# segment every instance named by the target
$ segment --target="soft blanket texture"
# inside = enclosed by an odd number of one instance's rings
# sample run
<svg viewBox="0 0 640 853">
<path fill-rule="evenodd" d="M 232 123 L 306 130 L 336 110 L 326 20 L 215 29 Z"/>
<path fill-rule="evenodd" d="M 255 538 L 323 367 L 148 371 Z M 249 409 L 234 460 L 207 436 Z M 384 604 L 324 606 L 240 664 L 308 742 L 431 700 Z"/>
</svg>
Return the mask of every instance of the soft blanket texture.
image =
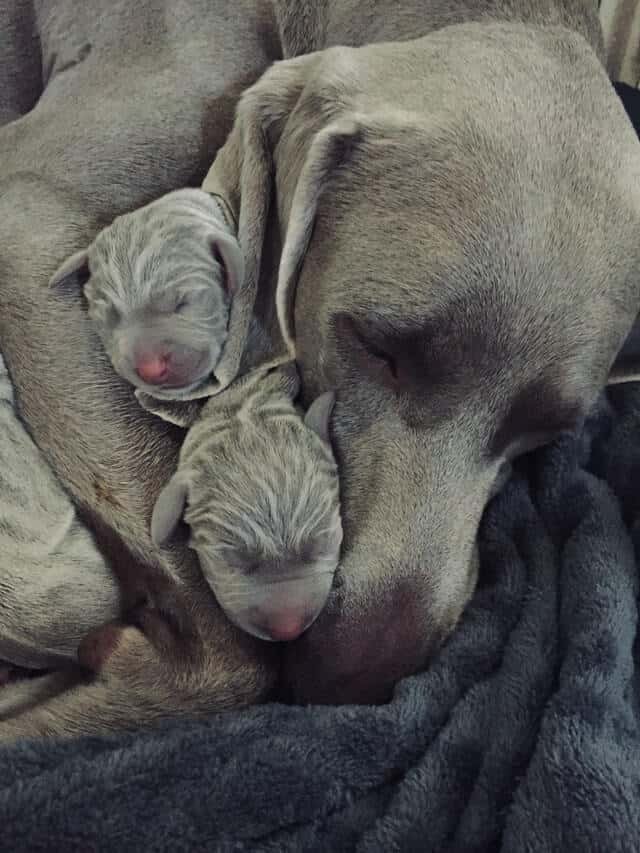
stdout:
<svg viewBox="0 0 640 853">
<path fill-rule="evenodd" d="M 640 843 L 640 720 L 637 629 L 640 447 L 640 385 L 615 389 L 599 403 L 580 436 L 569 436 L 525 461 L 486 513 L 481 533 L 482 582 L 460 626 L 428 671 L 400 683 L 389 706 L 298 709 L 274 704 L 193 724 L 175 723 L 154 732 L 69 743 L 26 743 L 4 751 L 0 798 L 1 849 L 87 851 L 129 850 L 400 851 L 636 851 Z"/>
</svg>

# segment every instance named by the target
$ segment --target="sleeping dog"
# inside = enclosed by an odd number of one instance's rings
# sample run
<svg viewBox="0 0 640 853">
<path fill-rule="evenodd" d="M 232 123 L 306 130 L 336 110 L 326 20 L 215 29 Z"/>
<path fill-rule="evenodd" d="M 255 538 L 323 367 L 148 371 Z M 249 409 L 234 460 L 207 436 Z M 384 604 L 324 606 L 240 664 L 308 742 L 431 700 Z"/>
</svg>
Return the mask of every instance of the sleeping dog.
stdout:
<svg viewBox="0 0 640 853">
<path fill-rule="evenodd" d="M 134 20 L 116 4 L 95 28 L 90 12 L 78 22 L 68 1 L 58 0 L 56 26 L 42 38 L 49 72 L 47 91 L 29 115 L 0 133 L 3 235 L 0 274 L 0 335 L 32 433 L 71 493 L 122 538 L 134 555 L 125 578 L 154 590 L 163 576 L 176 588 L 154 611 L 183 607 L 182 631 L 114 634 L 98 656 L 103 678 L 14 720 L 4 735 L 109 728 L 169 715 L 200 713 L 262 697 L 272 662 L 224 628 L 183 549 L 161 556 L 147 537 L 151 507 L 174 465 L 178 441 L 169 426 L 147 416 L 118 381 L 90 329 L 82 296 L 48 291 L 45 283 L 65 256 L 83 248 L 112 217 L 201 177 L 207 157 L 226 137 L 237 96 L 272 60 L 282 58 L 242 97 L 233 130 L 203 188 L 226 199 L 236 221 L 245 270 L 244 298 L 234 301 L 219 369 L 232 382 L 251 315 L 276 301 L 283 343 L 301 366 L 305 402 L 330 389 L 337 390 L 332 426 L 342 488 L 343 558 L 328 605 L 309 630 L 285 650 L 285 679 L 298 700 L 365 701 L 385 699 L 397 679 L 424 665 L 456 623 L 474 587 L 478 520 L 513 458 L 578 423 L 606 381 L 635 375 L 633 361 L 617 358 L 640 308 L 638 229 L 640 217 L 640 145 L 607 78 L 595 3 L 588 0 L 324 3 L 264 2 L 229 4 L 189 2 L 193 18 L 164 9 L 162 34 L 147 28 L 162 0 L 137 4 Z M 93 47 L 83 60 L 70 65 L 84 41 Z M 118 109 L 104 111 L 105 81 Z M 69 429 L 56 428 L 63 402 Z M 184 625 L 193 625 L 195 638 L 185 645 Z M 181 49 L 162 54 L 173 38 Z"/>
</svg>

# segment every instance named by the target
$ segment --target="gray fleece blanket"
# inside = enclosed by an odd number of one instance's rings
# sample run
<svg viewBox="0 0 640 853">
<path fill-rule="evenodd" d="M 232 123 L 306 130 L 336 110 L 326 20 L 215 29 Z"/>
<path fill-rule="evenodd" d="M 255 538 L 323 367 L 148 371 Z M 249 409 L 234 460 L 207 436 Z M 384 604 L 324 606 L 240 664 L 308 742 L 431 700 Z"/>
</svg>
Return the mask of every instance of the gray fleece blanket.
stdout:
<svg viewBox="0 0 640 853">
<path fill-rule="evenodd" d="M 3 751 L 0 790 L 0 849 L 10 851 L 210 850 L 215 851 L 498 851 L 637 851 L 640 847 L 640 686 L 636 634 L 638 619 L 638 548 L 640 544 L 640 385 L 617 389 L 599 403 L 580 435 L 570 435 L 523 462 L 511 482 L 486 511 L 481 532 L 482 580 L 461 624 L 429 669 L 398 684 L 393 700 L 383 707 L 299 708 L 274 704 L 195 723 L 175 723 L 153 732 L 69 743 L 28 743 Z"/>
</svg>

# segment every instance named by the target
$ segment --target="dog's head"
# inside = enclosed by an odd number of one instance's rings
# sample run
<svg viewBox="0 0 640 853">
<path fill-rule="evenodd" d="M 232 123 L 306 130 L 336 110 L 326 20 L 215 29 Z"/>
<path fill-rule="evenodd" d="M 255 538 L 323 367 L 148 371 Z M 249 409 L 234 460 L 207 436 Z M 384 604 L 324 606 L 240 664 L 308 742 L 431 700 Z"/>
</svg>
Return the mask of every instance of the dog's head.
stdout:
<svg viewBox="0 0 640 853">
<path fill-rule="evenodd" d="M 146 392 L 163 391 L 165 395 L 195 388 L 209 376 L 219 360 L 226 339 L 230 303 L 243 278 L 241 254 L 216 202 L 201 190 L 180 190 L 168 194 L 144 207 L 119 217 L 99 234 L 87 250 L 76 253 L 63 264 L 50 281 L 53 288 L 78 275 L 86 280 L 84 289 L 91 318 L 116 371 L 132 384 Z"/>
<path fill-rule="evenodd" d="M 328 387 L 338 389 L 332 436 L 340 467 L 344 532 L 343 558 L 329 604 L 308 633 L 287 648 L 286 676 L 297 700 L 366 701 L 383 699 L 398 678 L 419 669 L 454 627 L 474 587 L 477 571 L 476 536 L 483 509 L 504 480 L 512 459 L 577 425 L 602 387 L 637 312 L 640 289 L 637 236 L 640 219 L 640 145 L 594 53 L 583 39 L 561 30 L 495 26 L 453 27 L 412 43 L 336 49 L 277 64 L 242 98 L 234 131 L 208 177 L 238 206 L 248 268 L 259 256 L 257 221 L 265 210 L 272 163 L 283 244 L 276 299 L 283 333 L 298 360 L 309 399 Z"/>
</svg>

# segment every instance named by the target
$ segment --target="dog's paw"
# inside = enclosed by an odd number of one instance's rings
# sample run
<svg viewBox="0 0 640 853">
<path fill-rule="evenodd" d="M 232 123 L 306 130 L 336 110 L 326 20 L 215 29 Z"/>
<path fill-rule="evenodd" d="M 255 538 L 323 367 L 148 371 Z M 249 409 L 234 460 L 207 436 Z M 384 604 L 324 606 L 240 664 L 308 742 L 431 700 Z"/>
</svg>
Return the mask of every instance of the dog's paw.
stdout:
<svg viewBox="0 0 640 853">
<path fill-rule="evenodd" d="M 126 614 L 126 621 L 110 623 L 92 631 L 81 643 L 78 650 L 78 662 L 83 668 L 104 679 L 126 682 L 130 685 L 152 682 L 158 684 L 172 681 L 176 670 L 186 671 L 194 657 L 192 653 L 192 645 L 169 615 L 162 611 L 142 605 Z"/>
<path fill-rule="evenodd" d="M 120 645 L 127 642 L 126 631 L 136 629 L 129 629 L 121 623 L 110 623 L 90 632 L 82 641 L 78 649 L 78 661 L 82 667 L 96 674 L 102 672 L 106 667 L 109 660 L 116 651 Z"/>
</svg>

